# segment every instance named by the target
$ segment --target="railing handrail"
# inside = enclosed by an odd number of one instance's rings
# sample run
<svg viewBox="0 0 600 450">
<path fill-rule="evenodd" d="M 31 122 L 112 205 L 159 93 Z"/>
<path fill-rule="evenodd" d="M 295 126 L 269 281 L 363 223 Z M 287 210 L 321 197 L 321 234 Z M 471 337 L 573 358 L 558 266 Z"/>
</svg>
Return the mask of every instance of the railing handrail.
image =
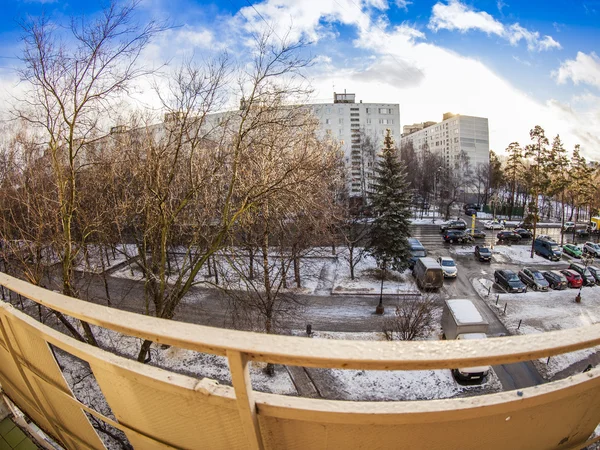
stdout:
<svg viewBox="0 0 600 450">
<path fill-rule="evenodd" d="M 600 345 L 600 324 L 580 328 L 542 333 L 534 335 L 493 338 L 485 340 L 388 342 L 308 339 L 300 337 L 273 335 L 218 328 L 181 322 L 174 326 L 172 321 L 119 310 L 69 297 L 31 284 L 0 272 L 0 284 L 13 291 L 24 296 L 41 305 L 95 325 L 140 338 L 200 352 L 226 356 L 228 350 L 247 354 L 248 360 L 309 367 L 378 370 L 414 370 L 437 369 L 520 362 L 551 356 Z"/>
</svg>

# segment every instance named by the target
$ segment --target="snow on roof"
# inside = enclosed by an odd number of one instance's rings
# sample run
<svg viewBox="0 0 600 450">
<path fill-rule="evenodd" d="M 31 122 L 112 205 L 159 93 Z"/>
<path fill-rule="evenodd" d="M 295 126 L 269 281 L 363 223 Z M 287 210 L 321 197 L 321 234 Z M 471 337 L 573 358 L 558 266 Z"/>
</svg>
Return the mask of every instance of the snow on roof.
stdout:
<svg viewBox="0 0 600 450">
<path fill-rule="evenodd" d="M 447 300 L 446 302 L 449 308 L 452 312 L 458 324 L 476 323 L 480 323 L 482 322 L 487 323 L 483 318 L 471 300 L 463 299 L 455 299 L 453 300 Z"/>
</svg>

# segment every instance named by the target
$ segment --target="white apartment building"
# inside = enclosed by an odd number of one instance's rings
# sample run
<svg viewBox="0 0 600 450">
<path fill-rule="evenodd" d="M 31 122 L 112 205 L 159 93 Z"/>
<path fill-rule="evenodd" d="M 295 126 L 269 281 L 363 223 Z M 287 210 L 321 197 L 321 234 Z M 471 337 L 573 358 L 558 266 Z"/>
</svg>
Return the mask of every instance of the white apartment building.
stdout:
<svg viewBox="0 0 600 450">
<path fill-rule="evenodd" d="M 388 128 L 399 149 L 400 129 L 400 123 L 399 104 L 385 103 L 356 103 L 355 94 L 334 92 L 333 103 L 323 103 L 307 104 L 302 106 L 310 109 L 319 120 L 321 137 L 328 137 L 336 141 L 341 145 L 347 170 L 349 195 L 353 197 L 365 197 L 370 188 L 373 177 L 376 157 L 382 150 L 384 137 Z M 231 112 L 222 112 L 207 115 L 207 122 L 210 127 L 217 126 L 223 118 L 231 114 Z M 241 108 L 245 103 L 242 99 Z"/>
<path fill-rule="evenodd" d="M 405 130 L 411 130 L 412 132 L 403 134 L 401 140 L 401 147 L 412 142 L 414 150 L 418 152 L 426 148 L 432 152 L 441 154 L 448 167 L 456 169 L 461 167 L 460 156 L 463 151 L 468 156 L 470 165 L 473 170 L 480 164 L 489 164 L 489 136 L 488 119 L 486 118 L 446 113 L 441 123 L 426 122 L 420 130 L 418 124 L 405 126 Z"/>
<path fill-rule="evenodd" d="M 387 103 L 363 103 L 362 100 L 356 103 L 355 94 L 334 92 L 333 103 L 311 104 L 307 105 L 319 119 L 323 136 L 327 135 L 340 142 L 345 158 L 346 165 L 349 176 L 349 191 L 351 196 L 365 196 L 369 189 L 374 171 L 376 157 L 381 151 L 386 130 L 390 128 L 390 132 L 399 148 L 400 128 L 400 119 L 399 104 Z"/>
</svg>

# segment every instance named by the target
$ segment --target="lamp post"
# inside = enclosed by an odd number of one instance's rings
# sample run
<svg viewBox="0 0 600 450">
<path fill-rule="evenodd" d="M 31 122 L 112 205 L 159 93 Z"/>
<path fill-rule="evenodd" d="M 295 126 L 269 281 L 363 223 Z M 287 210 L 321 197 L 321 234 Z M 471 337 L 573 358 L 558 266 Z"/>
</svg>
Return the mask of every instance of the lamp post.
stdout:
<svg viewBox="0 0 600 450">
<path fill-rule="evenodd" d="M 436 171 L 434 173 L 433 187 L 434 187 L 433 191 L 434 191 L 432 204 L 432 208 L 433 216 L 432 223 L 435 223 L 435 213 L 436 215 L 435 208 L 435 203 L 437 195 L 437 181 L 438 175 L 441 170 L 441 167 L 438 167 Z"/>
</svg>

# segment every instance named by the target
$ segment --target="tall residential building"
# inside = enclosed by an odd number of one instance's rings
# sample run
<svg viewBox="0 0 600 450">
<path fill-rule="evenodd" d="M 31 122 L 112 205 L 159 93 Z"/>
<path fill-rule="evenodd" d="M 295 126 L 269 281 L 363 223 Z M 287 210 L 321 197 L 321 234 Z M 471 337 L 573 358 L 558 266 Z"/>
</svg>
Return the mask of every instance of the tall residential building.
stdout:
<svg viewBox="0 0 600 450">
<path fill-rule="evenodd" d="M 344 152 L 346 165 L 349 176 L 349 191 L 351 196 L 361 196 L 365 197 L 372 183 L 376 156 L 382 149 L 386 129 L 389 129 L 399 148 L 400 128 L 400 119 L 399 104 L 387 103 L 363 103 L 362 100 L 356 103 L 355 94 L 341 93 L 334 93 L 333 103 L 312 104 L 308 105 L 319 119 L 323 135 L 327 135 L 340 142 Z"/>
<path fill-rule="evenodd" d="M 418 152 L 427 148 L 431 152 L 441 154 L 447 167 L 458 169 L 461 165 L 461 155 L 462 151 L 468 157 L 471 168 L 475 169 L 480 164 L 489 164 L 489 138 L 488 119 L 484 118 L 457 114 L 445 113 L 441 123 L 429 122 L 405 126 L 401 141 L 401 146 L 405 146 L 412 142 L 413 148 Z"/>
<path fill-rule="evenodd" d="M 390 130 L 397 146 L 400 147 L 400 121 L 399 104 L 385 103 L 364 103 L 360 100 L 357 104 L 353 93 L 334 93 L 333 103 L 322 103 L 306 104 L 302 106 L 311 110 L 314 115 L 319 119 L 321 137 L 328 137 L 340 143 L 346 165 L 349 195 L 353 197 L 366 197 L 371 188 L 374 173 L 376 156 L 381 152 L 386 129 Z M 230 116 L 232 111 L 208 114 L 206 118 L 209 128 L 217 127 L 225 117 Z M 240 109 L 244 109 L 246 105 L 243 98 L 240 103 Z"/>
</svg>

